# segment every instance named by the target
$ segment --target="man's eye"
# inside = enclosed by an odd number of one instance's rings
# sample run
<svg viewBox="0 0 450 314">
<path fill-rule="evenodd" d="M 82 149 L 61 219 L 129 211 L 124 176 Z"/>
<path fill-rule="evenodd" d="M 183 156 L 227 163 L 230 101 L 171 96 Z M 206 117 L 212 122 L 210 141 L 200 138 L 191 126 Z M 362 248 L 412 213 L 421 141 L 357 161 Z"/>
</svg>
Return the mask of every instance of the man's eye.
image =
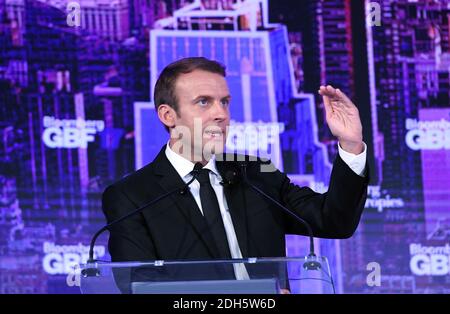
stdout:
<svg viewBox="0 0 450 314">
<path fill-rule="evenodd" d="M 229 106 L 230 101 L 228 100 L 222 100 L 221 102 L 222 106 L 227 107 L 225 106 Z"/>
<path fill-rule="evenodd" d="M 200 99 L 197 103 L 201 106 L 207 106 L 208 104 L 208 103 L 207 99 Z"/>
</svg>

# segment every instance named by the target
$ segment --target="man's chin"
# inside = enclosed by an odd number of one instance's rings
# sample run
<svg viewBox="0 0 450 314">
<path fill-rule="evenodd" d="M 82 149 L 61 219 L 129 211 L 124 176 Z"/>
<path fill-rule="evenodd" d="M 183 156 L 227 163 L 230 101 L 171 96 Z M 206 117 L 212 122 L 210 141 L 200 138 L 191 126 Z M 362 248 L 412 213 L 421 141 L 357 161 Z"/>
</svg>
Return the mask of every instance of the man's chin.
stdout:
<svg viewBox="0 0 450 314">
<path fill-rule="evenodd" d="M 202 151 L 205 158 L 206 159 L 212 155 L 216 155 L 221 154 L 225 151 L 225 143 L 221 140 L 209 140 L 203 145 L 203 149 Z"/>
</svg>

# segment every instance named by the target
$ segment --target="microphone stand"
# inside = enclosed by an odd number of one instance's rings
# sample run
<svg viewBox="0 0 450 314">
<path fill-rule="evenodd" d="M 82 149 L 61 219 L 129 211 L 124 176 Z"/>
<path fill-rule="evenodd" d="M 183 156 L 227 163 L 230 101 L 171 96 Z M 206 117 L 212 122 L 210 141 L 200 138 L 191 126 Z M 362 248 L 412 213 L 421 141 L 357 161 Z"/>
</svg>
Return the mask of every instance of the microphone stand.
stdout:
<svg viewBox="0 0 450 314">
<path fill-rule="evenodd" d="M 271 202 L 276 205 L 298 221 L 304 226 L 306 227 L 309 236 L 310 246 L 309 253 L 303 266 L 307 270 L 317 270 L 322 267 L 320 262 L 317 258 L 314 247 L 314 237 L 312 229 L 309 223 L 300 217 L 294 212 L 289 209 L 276 200 L 253 184 L 248 178 L 247 173 L 247 164 L 244 162 L 240 163 L 240 167 L 244 183 L 246 184 L 255 191 L 262 196 L 267 199 Z"/>
<path fill-rule="evenodd" d="M 89 256 L 87 263 L 87 267 L 92 265 L 92 267 L 88 267 L 82 271 L 82 275 L 86 277 L 94 276 L 98 276 L 99 272 L 97 268 L 93 265 L 97 262 L 94 258 L 94 249 L 95 243 L 97 239 L 100 235 L 111 227 L 121 222 L 134 215 L 139 213 L 145 209 L 155 204 L 173 194 L 178 192 L 182 195 L 186 193 L 190 184 L 194 181 L 198 172 L 202 167 L 201 163 L 195 163 L 194 169 L 191 173 L 193 177 L 190 181 L 186 183 L 181 187 L 172 190 L 166 193 L 147 203 L 133 211 L 107 224 L 97 231 L 92 238 L 90 243 Z"/>
</svg>

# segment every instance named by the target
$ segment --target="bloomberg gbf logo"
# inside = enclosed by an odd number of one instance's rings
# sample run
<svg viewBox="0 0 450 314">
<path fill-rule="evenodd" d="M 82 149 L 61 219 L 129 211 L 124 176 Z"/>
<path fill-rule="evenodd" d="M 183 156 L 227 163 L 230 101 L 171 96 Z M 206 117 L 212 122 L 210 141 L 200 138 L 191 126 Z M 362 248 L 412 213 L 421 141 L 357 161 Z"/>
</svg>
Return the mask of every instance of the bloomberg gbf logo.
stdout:
<svg viewBox="0 0 450 314">
<path fill-rule="evenodd" d="M 410 262 L 410 268 L 411 272 L 415 275 L 422 276 L 445 276 L 450 274 L 450 246 L 448 243 L 444 246 L 423 246 L 417 243 L 411 243 L 409 249 L 411 255 Z"/>
<path fill-rule="evenodd" d="M 71 245 L 59 245 L 52 242 L 44 242 L 43 249 L 44 256 L 42 262 L 43 269 L 47 274 L 54 275 L 69 274 L 76 265 L 83 264 L 87 262 L 89 255 L 89 246 L 86 246 L 80 243 Z M 94 248 L 94 257 L 100 258 L 106 255 L 106 248 L 101 245 L 96 245 Z"/>
<path fill-rule="evenodd" d="M 45 145 L 50 148 L 87 148 L 89 142 L 93 142 L 95 140 L 95 136 L 98 132 L 102 132 L 105 128 L 105 123 L 101 120 L 85 120 L 80 118 L 76 119 L 57 119 L 54 117 L 48 116 L 44 116 L 43 123 L 44 130 L 42 135 L 42 139 Z"/>
<path fill-rule="evenodd" d="M 450 149 L 450 121 L 442 118 L 440 120 L 428 121 L 420 121 L 416 119 L 406 119 L 406 126 L 407 132 L 405 138 L 406 145 L 411 149 L 416 151 L 421 150 L 439 150 L 443 149 L 448 150 Z"/>
</svg>

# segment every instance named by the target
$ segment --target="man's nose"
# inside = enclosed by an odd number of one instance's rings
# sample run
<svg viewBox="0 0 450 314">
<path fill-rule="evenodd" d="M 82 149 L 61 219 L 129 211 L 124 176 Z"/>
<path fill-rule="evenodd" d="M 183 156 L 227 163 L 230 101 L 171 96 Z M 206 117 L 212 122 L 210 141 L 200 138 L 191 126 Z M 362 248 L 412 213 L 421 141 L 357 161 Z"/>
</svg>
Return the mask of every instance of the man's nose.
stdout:
<svg viewBox="0 0 450 314">
<path fill-rule="evenodd" d="M 229 111 L 228 106 L 226 106 L 222 105 L 222 101 L 218 100 L 220 101 L 215 101 L 212 107 L 211 108 L 211 116 L 214 120 L 221 121 L 226 119 L 229 115 Z"/>
</svg>

